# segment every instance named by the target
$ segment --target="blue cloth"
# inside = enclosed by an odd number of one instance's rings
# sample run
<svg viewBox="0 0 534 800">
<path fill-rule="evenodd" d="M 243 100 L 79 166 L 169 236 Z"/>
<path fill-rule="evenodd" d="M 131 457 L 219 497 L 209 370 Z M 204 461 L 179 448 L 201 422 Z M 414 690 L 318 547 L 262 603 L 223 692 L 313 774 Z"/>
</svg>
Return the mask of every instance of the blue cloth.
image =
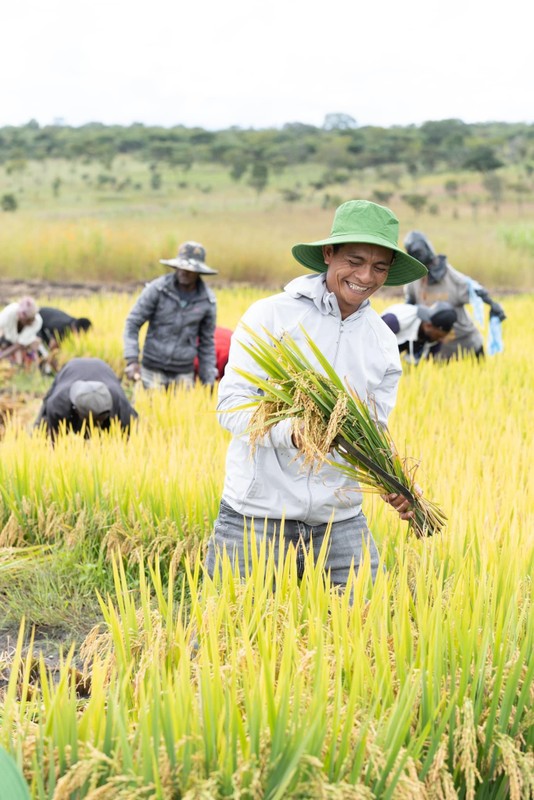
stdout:
<svg viewBox="0 0 534 800">
<path fill-rule="evenodd" d="M 502 334 L 502 324 L 500 319 L 495 315 L 490 315 L 489 320 L 489 326 L 487 348 L 489 355 L 494 355 L 498 353 L 503 352 L 504 348 Z"/>
<path fill-rule="evenodd" d="M 482 288 L 480 284 L 472 279 L 468 277 L 469 291 L 469 301 L 473 308 L 474 315 L 475 319 L 480 325 L 484 324 L 483 300 L 475 291 Z"/>
</svg>

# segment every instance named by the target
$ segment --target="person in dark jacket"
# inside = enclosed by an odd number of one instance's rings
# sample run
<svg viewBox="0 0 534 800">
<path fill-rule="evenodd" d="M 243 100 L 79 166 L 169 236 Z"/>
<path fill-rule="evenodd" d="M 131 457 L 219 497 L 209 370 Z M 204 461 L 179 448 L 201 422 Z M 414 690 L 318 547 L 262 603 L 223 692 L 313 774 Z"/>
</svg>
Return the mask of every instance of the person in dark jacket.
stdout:
<svg viewBox="0 0 534 800">
<path fill-rule="evenodd" d="M 129 432 L 132 422 L 139 416 L 129 402 L 115 373 L 107 363 L 98 358 L 73 358 L 59 371 L 44 399 L 35 423 L 36 428 L 43 425 L 52 438 L 55 438 L 61 426 L 65 425 L 68 431 L 79 433 L 84 429 L 86 437 L 90 435 L 91 424 L 104 430 L 110 429 L 112 419 L 118 420 L 122 428 Z"/>
<path fill-rule="evenodd" d="M 39 313 L 42 319 L 42 326 L 37 334 L 51 350 L 59 347 L 60 342 L 73 333 L 77 333 L 81 331 L 87 331 L 92 325 L 91 321 L 84 317 L 77 318 L 58 308 L 45 306 L 39 307 Z"/>
<path fill-rule="evenodd" d="M 126 320 L 124 335 L 124 357 L 127 363 L 125 374 L 132 380 L 141 379 L 145 388 L 177 384 L 192 386 L 195 379 L 194 357 L 198 357 L 198 376 L 202 384 L 213 386 L 217 376 L 217 371 L 214 336 L 216 321 L 216 304 L 215 295 L 205 284 L 201 276 L 218 273 L 205 264 L 206 249 L 198 242 L 188 241 L 181 244 L 176 259 L 160 259 L 160 263 L 174 268 L 174 273 L 158 278 L 147 284 Z M 148 328 L 141 360 L 139 349 L 139 330 L 148 321 Z"/>
</svg>

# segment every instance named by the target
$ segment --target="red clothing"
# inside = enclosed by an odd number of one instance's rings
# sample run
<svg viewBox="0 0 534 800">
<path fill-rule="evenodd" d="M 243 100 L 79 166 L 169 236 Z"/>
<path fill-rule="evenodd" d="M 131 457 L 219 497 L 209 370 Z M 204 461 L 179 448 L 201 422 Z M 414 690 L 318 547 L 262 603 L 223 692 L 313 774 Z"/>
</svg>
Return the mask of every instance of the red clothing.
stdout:
<svg viewBox="0 0 534 800">
<path fill-rule="evenodd" d="M 220 380 L 224 374 L 224 370 L 228 360 L 230 343 L 231 338 L 233 331 L 229 329 L 221 327 L 216 327 L 215 330 L 214 335 L 216 358 L 216 364 L 218 372 L 217 379 Z M 194 363 L 195 374 L 198 375 L 198 360 L 196 357 Z"/>
</svg>

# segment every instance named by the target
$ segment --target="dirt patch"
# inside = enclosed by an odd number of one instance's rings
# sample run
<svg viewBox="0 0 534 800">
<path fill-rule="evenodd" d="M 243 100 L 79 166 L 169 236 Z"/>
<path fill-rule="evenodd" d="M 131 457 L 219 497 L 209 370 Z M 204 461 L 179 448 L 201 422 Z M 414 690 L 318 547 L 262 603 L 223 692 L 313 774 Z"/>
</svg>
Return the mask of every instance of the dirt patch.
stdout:
<svg viewBox="0 0 534 800">
<path fill-rule="evenodd" d="M 121 283 L 83 282 L 49 281 L 37 279 L 9 279 L 5 278 L 0 280 L 0 302 L 6 304 L 26 295 L 37 297 L 47 296 L 72 298 L 85 297 L 101 293 L 137 293 L 144 285 L 144 281 Z"/>
</svg>

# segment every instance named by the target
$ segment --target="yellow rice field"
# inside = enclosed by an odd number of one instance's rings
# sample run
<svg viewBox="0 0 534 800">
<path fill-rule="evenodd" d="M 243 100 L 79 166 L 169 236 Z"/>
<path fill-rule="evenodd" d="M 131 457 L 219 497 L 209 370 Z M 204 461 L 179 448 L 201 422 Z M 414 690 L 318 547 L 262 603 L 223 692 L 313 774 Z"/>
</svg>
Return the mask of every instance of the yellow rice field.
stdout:
<svg viewBox="0 0 534 800">
<path fill-rule="evenodd" d="M 449 523 L 441 536 L 418 541 L 379 498 L 368 494 L 364 505 L 385 567 L 372 587 L 366 561 L 343 598 L 331 593 L 320 578 L 320 565 L 309 563 L 300 583 L 291 555 L 282 563 L 259 559 L 246 581 L 240 583 L 227 563 L 215 583 L 202 574 L 202 555 L 218 507 L 228 435 L 217 424 L 214 399 L 204 387 L 167 394 L 136 391 L 139 424 L 127 441 L 118 431 L 86 441 L 66 436 L 55 447 L 14 418 L 0 443 L 0 597 L 16 579 L 8 566 L 29 547 L 47 545 L 47 559 L 73 547 L 95 552 L 114 578 L 113 589 L 101 599 L 102 624 L 88 636 L 76 661 L 90 687 L 86 694 L 72 678 L 72 652 L 54 676 L 23 648 L 28 622 L 14 651 L 0 653 L 6 683 L 0 699 L 0 742 L 22 766 L 34 798 L 128 798 L 247 798 L 376 798 L 438 800 L 534 797 L 534 684 L 532 580 L 534 573 L 534 479 L 532 475 L 534 384 L 532 367 L 534 296 L 505 297 L 504 352 L 480 363 L 467 359 L 447 365 L 406 366 L 390 428 L 399 451 L 418 464 L 418 483 L 445 510 Z M 122 324 L 133 298 L 103 296 L 71 303 L 68 310 L 93 318 L 94 330 L 84 339 L 69 345 L 62 355 L 101 355 L 120 373 Z M 219 291 L 219 323 L 232 328 L 257 292 L 244 289 Z M 387 302 L 378 295 L 373 304 L 380 312 Z"/>
</svg>

